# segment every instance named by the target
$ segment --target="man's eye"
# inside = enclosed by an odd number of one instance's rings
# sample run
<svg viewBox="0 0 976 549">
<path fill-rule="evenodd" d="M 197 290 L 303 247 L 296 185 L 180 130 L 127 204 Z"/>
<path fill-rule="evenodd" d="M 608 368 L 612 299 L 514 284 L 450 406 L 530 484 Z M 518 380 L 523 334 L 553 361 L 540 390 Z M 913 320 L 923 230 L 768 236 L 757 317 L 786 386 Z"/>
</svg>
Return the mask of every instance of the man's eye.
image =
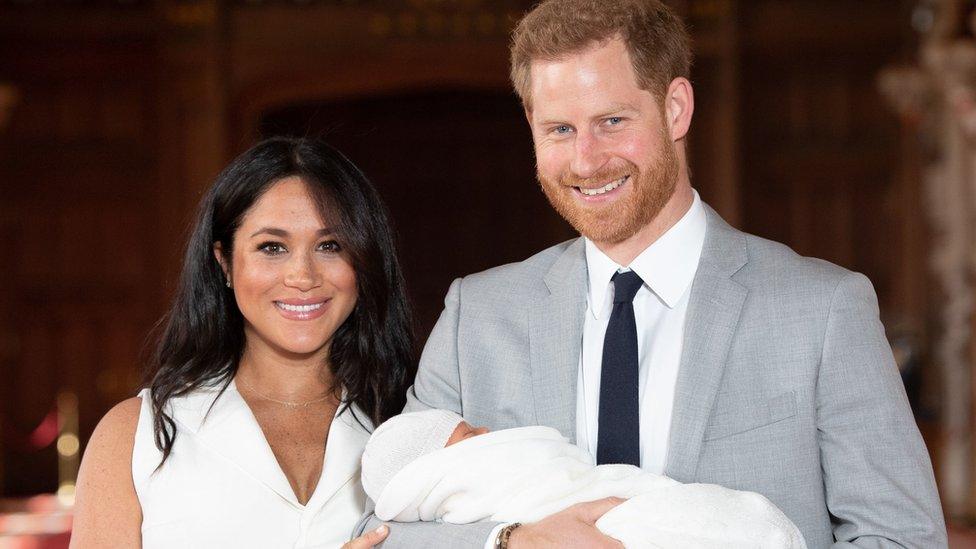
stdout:
<svg viewBox="0 0 976 549">
<path fill-rule="evenodd" d="M 612 125 L 616 125 L 622 122 L 623 121 L 622 117 L 611 117 L 607 119 L 608 124 Z"/>
<path fill-rule="evenodd" d="M 258 246 L 258 250 L 263 252 L 268 255 L 279 255 L 288 251 L 283 244 L 276 242 L 265 242 Z"/>
<path fill-rule="evenodd" d="M 328 240 L 330 241 L 325 241 L 319 244 L 319 249 L 322 251 L 337 253 L 342 251 L 342 247 L 337 241 L 333 240 Z"/>
<path fill-rule="evenodd" d="M 557 126 L 553 129 L 554 133 L 559 134 L 564 134 L 568 133 L 572 131 L 571 127 L 567 125 L 559 125 L 561 126 Z"/>
</svg>

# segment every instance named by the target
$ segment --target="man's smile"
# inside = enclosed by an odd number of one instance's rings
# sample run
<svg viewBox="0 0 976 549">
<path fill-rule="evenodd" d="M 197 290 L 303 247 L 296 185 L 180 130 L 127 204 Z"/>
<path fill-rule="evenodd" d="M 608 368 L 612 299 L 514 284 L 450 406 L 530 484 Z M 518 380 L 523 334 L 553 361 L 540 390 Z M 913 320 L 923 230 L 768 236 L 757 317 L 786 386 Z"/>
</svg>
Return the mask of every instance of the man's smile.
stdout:
<svg viewBox="0 0 976 549">
<path fill-rule="evenodd" d="M 627 175 L 613 181 L 601 187 L 594 188 L 572 187 L 585 197 L 593 197 L 611 192 L 619 188 L 629 180 L 630 176 Z"/>
</svg>

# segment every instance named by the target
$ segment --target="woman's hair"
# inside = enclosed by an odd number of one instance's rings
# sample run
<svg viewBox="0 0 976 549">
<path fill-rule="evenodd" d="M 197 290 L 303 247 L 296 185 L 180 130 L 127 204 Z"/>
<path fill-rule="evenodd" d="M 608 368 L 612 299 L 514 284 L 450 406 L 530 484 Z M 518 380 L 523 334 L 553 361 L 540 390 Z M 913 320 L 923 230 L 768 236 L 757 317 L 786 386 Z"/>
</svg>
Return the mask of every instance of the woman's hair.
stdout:
<svg viewBox="0 0 976 549">
<path fill-rule="evenodd" d="M 519 22 L 513 33 L 510 47 L 511 79 L 515 90 L 526 108 L 531 109 L 530 65 L 534 60 L 555 61 L 580 52 L 587 48 L 614 38 L 621 38 L 627 47 L 638 84 L 662 101 L 672 80 L 677 77 L 689 78 L 692 56 L 689 35 L 681 19 L 662 0 L 543 0 Z"/>
<path fill-rule="evenodd" d="M 344 390 L 343 409 L 355 403 L 375 426 L 401 411 L 416 369 L 411 318 L 388 216 L 377 192 L 357 167 L 332 147 L 317 140 L 271 137 L 239 156 L 220 174 L 203 199 L 186 250 L 178 290 L 170 310 L 161 321 L 162 333 L 149 374 L 155 440 L 166 461 L 173 447 L 177 428 L 165 405 L 171 400 L 203 387 L 219 387 L 222 394 L 235 374 L 245 348 L 244 321 L 213 252 L 217 242 L 231 263 L 234 237 L 244 217 L 262 194 L 283 178 L 297 176 L 304 182 L 323 219 L 336 222 L 336 233 L 355 270 L 358 297 L 353 311 L 332 336 L 328 357 L 337 396 Z"/>
</svg>

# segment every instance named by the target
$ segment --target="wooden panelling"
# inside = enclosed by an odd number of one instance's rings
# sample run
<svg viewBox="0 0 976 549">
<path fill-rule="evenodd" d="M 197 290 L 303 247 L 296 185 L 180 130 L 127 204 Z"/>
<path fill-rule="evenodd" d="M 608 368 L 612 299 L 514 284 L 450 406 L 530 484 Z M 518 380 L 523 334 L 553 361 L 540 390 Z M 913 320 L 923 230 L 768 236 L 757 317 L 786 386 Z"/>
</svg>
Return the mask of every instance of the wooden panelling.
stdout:
<svg viewBox="0 0 976 549">
<path fill-rule="evenodd" d="M 820 257 L 868 274 L 876 286 L 886 314 L 925 316 L 924 310 L 894 310 L 904 302 L 894 299 L 895 280 L 903 280 L 903 269 L 916 269 L 925 259 L 916 256 L 908 263 L 893 263 L 885 250 L 900 249 L 905 238 L 898 221 L 917 214 L 896 198 L 903 193 L 895 159 L 898 135 L 895 116 L 887 110 L 877 90 L 877 72 L 910 45 L 907 4 L 871 2 L 799 2 L 759 1 L 740 4 L 741 34 L 743 38 L 741 110 L 743 225 L 747 230 L 789 244 L 802 254 Z"/>
<path fill-rule="evenodd" d="M 0 415 L 9 430 L 25 436 L 47 415 L 59 391 L 70 390 L 78 393 L 81 435 L 84 441 L 109 406 L 134 393 L 141 366 L 139 353 L 145 334 L 160 311 L 162 288 L 159 265 L 160 217 L 156 204 L 162 192 L 157 180 L 156 90 L 157 66 L 153 34 L 138 35 L 123 27 L 100 26 L 97 20 L 80 16 L 77 28 L 62 22 L 63 37 L 46 34 L 41 23 L 26 16 L 22 27 L 6 28 L 0 43 L 0 61 L 7 70 L 2 77 L 17 88 L 22 97 L 0 141 L 0 197 L 3 234 L 9 239 L 0 295 L 0 333 L 8 344 L 0 360 L 13 383 L 0 383 Z M 29 449 L 13 443 L 2 446 L 0 458 L 4 463 L 3 495 L 20 495 L 54 490 L 58 485 L 55 448 Z M 98 384 L 105 372 L 113 372 L 120 382 Z"/>
</svg>

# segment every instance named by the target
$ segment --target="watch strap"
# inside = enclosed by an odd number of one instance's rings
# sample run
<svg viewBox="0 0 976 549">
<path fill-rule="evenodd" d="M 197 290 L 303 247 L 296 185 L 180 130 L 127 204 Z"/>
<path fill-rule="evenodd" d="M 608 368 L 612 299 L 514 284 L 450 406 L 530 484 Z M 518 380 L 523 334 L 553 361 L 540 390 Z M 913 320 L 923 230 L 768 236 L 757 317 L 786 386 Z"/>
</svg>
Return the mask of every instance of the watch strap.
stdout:
<svg viewBox="0 0 976 549">
<path fill-rule="evenodd" d="M 509 540 L 514 530 L 522 525 L 516 522 L 506 526 L 499 532 L 495 540 L 495 544 L 494 545 L 495 549 L 508 549 Z"/>
</svg>

